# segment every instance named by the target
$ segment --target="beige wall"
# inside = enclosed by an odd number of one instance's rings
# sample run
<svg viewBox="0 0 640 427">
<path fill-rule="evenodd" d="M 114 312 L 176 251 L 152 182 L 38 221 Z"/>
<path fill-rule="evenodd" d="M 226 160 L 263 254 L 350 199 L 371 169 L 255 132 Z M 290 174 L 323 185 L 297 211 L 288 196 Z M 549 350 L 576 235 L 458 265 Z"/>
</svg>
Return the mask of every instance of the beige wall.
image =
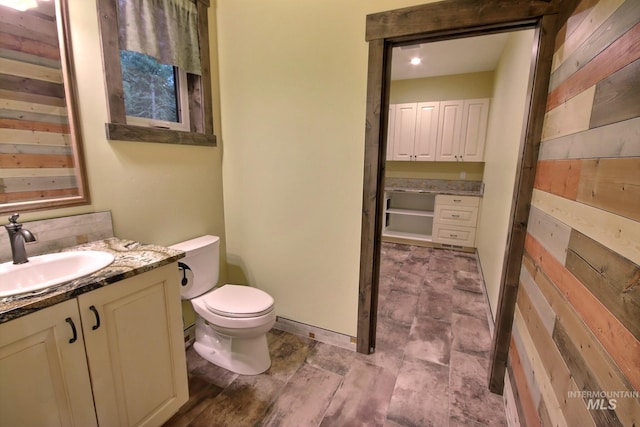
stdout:
<svg viewBox="0 0 640 427">
<path fill-rule="evenodd" d="M 458 180 L 482 181 L 484 168 L 484 163 L 478 162 L 429 162 L 407 161 L 387 161 L 386 164 L 385 176 L 395 178 L 439 179 Z"/>
<path fill-rule="evenodd" d="M 21 220 L 42 219 L 111 209 L 116 236 L 151 243 L 166 245 L 207 233 L 224 237 L 224 221 L 222 187 L 221 149 L 153 143 L 119 142 L 106 140 L 104 125 L 108 120 L 107 115 L 97 14 L 95 1 L 69 0 L 73 47 L 80 102 L 80 115 L 92 205 L 74 208 L 50 210 L 21 215 Z M 219 108 L 216 108 L 215 121 L 216 129 L 220 129 Z M 215 14 L 210 17 L 213 25 L 212 32 L 215 36 Z"/>
<path fill-rule="evenodd" d="M 390 103 L 395 103 L 448 100 L 461 99 L 484 98 L 491 97 L 492 95 L 494 80 L 494 71 L 483 72 L 462 74 L 434 77 L 415 79 L 397 80 L 391 82 L 390 95 Z"/>
<path fill-rule="evenodd" d="M 423 3 L 423 0 L 359 0 L 346 3 L 341 0 L 304 1 L 218 0 L 220 75 L 224 153 L 223 169 L 228 257 L 237 267 L 232 275 L 232 280 L 248 282 L 271 293 L 275 299 L 277 314 L 286 318 L 354 336 L 356 332 L 361 219 L 366 87 L 368 46 L 364 39 L 366 14 Z"/>
<path fill-rule="evenodd" d="M 533 30 L 511 32 L 495 74 L 495 80 L 487 132 L 484 175 L 485 191 L 478 226 L 476 243 L 491 309 L 495 319 L 509 224 L 511 219 L 511 208 L 518 158 L 520 150 L 523 121 L 525 114 L 525 104 L 531 60 L 531 50 L 533 39 Z"/>
</svg>

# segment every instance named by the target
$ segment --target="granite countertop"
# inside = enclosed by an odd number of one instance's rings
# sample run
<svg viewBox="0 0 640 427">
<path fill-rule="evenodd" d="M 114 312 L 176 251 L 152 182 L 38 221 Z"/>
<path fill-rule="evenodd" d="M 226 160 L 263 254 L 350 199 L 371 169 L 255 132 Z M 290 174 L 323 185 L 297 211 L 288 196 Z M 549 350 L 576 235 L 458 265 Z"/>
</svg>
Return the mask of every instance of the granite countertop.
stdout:
<svg viewBox="0 0 640 427">
<path fill-rule="evenodd" d="M 479 181 L 453 180 L 431 179 L 405 178 L 385 178 L 385 191 L 406 192 L 452 195 L 471 196 L 477 196 L 481 197 L 483 194 L 483 183 Z"/>
<path fill-rule="evenodd" d="M 94 250 L 106 252 L 113 254 L 115 258 L 112 264 L 90 275 L 42 290 L 29 293 L 0 298 L 0 324 L 39 310 L 76 297 L 84 293 L 97 289 L 174 262 L 184 257 L 184 252 L 166 247 L 140 243 L 135 241 L 115 238 L 110 238 L 67 248 L 62 251 L 79 250 Z"/>
</svg>

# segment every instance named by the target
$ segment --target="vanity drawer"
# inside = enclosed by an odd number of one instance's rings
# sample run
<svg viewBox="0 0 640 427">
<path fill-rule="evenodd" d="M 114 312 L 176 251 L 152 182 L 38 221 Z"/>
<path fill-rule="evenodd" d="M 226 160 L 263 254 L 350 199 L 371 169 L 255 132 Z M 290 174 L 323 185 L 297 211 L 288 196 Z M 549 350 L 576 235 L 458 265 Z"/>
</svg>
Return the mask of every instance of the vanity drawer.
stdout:
<svg viewBox="0 0 640 427">
<path fill-rule="evenodd" d="M 474 247 L 475 243 L 475 237 L 476 231 L 475 227 L 466 227 L 451 225 L 434 224 L 433 233 L 433 241 L 437 243 L 447 244 L 459 246 Z"/>
<path fill-rule="evenodd" d="M 478 207 L 480 198 L 475 196 L 467 196 L 445 195 L 436 195 L 436 204 L 456 206 L 463 206 Z"/>
</svg>

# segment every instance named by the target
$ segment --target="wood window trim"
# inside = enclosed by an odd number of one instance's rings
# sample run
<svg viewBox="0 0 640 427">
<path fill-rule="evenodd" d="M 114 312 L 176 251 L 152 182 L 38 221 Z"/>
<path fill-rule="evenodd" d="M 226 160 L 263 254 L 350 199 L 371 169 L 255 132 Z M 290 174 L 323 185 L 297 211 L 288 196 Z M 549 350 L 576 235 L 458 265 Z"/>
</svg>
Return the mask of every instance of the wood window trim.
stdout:
<svg viewBox="0 0 640 427">
<path fill-rule="evenodd" d="M 209 0 L 196 0 L 198 15 L 198 29 L 202 69 L 202 76 L 188 74 L 189 108 L 191 132 L 139 126 L 127 124 L 124 101 L 124 94 L 121 71 L 117 16 L 117 0 L 98 0 L 97 4 L 108 107 L 109 123 L 105 124 L 107 139 L 112 140 L 166 143 L 188 145 L 217 146 L 213 125 L 213 118 L 208 21 Z"/>
</svg>

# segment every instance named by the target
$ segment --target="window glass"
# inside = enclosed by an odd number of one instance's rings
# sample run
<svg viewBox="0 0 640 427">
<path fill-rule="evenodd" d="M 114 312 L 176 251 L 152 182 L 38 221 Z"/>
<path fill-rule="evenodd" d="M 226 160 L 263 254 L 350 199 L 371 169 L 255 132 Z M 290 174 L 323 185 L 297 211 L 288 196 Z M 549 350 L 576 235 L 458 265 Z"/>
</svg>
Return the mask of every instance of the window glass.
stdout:
<svg viewBox="0 0 640 427">
<path fill-rule="evenodd" d="M 121 50 L 120 54 L 122 73 L 126 115 L 156 121 L 180 123 L 180 87 L 177 67 L 158 63 L 155 59 L 150 56 L 136 52 Z"/>
</svg>

